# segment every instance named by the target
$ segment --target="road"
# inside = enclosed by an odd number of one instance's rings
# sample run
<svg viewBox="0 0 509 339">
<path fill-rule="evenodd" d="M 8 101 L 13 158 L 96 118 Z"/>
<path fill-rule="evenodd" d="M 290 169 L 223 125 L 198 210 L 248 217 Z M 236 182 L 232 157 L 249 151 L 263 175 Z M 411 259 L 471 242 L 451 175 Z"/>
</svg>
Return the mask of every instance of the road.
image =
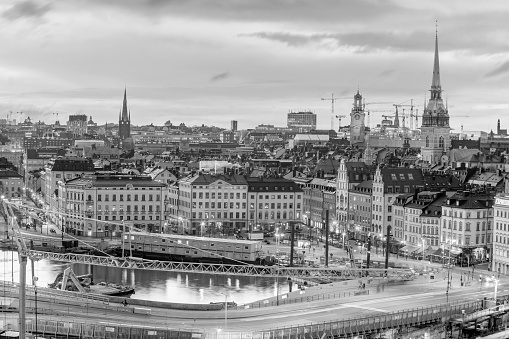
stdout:
<svg viewBox="0 0 509 339">
<path fill-rule="evenodd" d="M 427 282 L 398 286 L 387 286 L 383 293 L 339 299 L 332 299 L 255 309 L 239 310 L 228 310 L 227 317 L 228 321 L 227 327 L 228 331 L 260 331 L 282 327 L 342 320 L 353 318 L 387 314 L 391 312 L 436 305 L 446 303 L 445 286 L 444 280 L 431 284 Z M 188 311 L 151 308 L 151 315 L 133 314 L 131 306 L 90 304 L 64 302 L 57 304 L 46 302 L 39 300 L 38 307 L 40 316 L 48 310 L 54 320 L 56 314 L 60 320 L 81 318 L 101 323 L 135 324 L 149 326 L 159 326 L 183 329 L 196 329 L 212 331 L 220 327 L 224 328 L 225 311 Z M 490 284 L 486 284 L 480 289 L 478 284 L 466 287 L 460 287 L 456 283 L 449 293 L 449 302 L 462 301 L 470 301 L 493 295 L 493 288 Z M 508 294 L 502 288 L 498 294 Z M 34 303 L 30 301 L 26 306 L 33 307 Z"/>
</svg>

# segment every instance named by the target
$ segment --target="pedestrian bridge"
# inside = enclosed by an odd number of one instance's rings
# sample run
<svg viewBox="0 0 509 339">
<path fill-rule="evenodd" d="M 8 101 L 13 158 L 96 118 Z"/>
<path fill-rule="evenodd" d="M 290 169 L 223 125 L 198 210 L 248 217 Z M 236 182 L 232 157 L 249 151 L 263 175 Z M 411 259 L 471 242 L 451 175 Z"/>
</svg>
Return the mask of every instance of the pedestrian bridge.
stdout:
<svg viewBox="0 0 509 339">
<path fill-rule="evenodd" d="M 227 275 L 250 276 L 283 277 L 331 279 L 331 281 L 356 279 L 361 277 L 384 278 L 390 281 L 406 281 L 413 280 L 415 276 L 414 270 L 408 269 L 377 269 L 338 267 L 323 268 L 305 267 L 288 267 L 278 266 L 234 265 L 203 263 L 175 262 L 151 260 L 136 258 L 122 258 L 111 256 L 97 256 L 81 254 L 67 253 L 60 253 L 29 250 L 28 257 L 37 260 L 45 259 L 63 262 L 87 264 L 130 269 L 140 269 L 160 271 L 179 272 L 185 273 L 189 272 Z"/>
</svg>

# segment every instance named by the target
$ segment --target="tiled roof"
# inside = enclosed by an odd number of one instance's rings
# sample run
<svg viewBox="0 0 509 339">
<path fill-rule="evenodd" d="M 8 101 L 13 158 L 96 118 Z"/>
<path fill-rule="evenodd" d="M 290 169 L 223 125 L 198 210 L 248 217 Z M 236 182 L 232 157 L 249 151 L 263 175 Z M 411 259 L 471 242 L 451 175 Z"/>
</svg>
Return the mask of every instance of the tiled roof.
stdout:
<svg viewBox="0 0 509 339">
<path fill-rule="evenodd" d="M 345 165 L 350 183 L 360 183 L 364 181 L 372 178 L 375 171 L 375 167 L 366 165 L 364 162 L 345 162 Z"/>
<path fill-rule="evenodd" d="M 85 176 L 73 179 L 66 182 L 66 186 L 69 185 L 92 185 L 92 187 L 124 187 L 129 184 L 136 188 L 137 187 L 141 188 L 144 187 L 165 187 L 165 185 L 153 180 L 149 177 L 138 176 L 128 175 L 85 175 Z"/>
<path fill-rule="evenodd" d="M 204 174 L 200 173 L 193 176 L 186 177 L 181 181 L 186 181 L 190 183 L 195 186 L 198 185 L 209 185 L 219 180 L 226 182 L 232 185 L 247 185 L 247 182 L 244 176 L 240 175 L 236 175 L 214 174 Z"/>
<path fill-rule="evenodd" d="M 294 181 L 283 178 L 264 178 L 262 177 L 254 178 L 251 177 L 246 179 L 249 186 L 248 190 L 251 192 L 254 191 L 259 191 L 263 190 L 272 192 L 277 191 L 279 192 L 284 191 L 302 192 L 302 190 Z"/>
<path fill-rule="evenodd" d="M 12 170 L 0 170 L 0 179 L 7 178 L 22 178 L 22 176 L 18 173 Z"/>
<path fill-rule="evenodd" d="M 424 177 L 421 169 L 413 168 L 394 168 L 386 167 L 381 169 L 382 181 L 383 179 L 385 193 L 388 193 L 388 187 L 396 188 L 394 187 L 399 187 L 399 192 L 404 192 L 404 188 L 407 187 L 412 191 L 417 187 L 424 186 Z"/>
</svg>

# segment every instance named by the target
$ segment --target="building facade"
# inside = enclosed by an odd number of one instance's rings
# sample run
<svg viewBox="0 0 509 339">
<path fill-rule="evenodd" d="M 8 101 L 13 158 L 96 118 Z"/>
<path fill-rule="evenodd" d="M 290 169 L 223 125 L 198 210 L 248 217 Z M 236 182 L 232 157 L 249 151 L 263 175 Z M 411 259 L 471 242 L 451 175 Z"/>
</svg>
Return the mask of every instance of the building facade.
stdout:
<svg viewBox="0 0 509 339">
<path fill-rule="evenodd" d="M 494 211 L 494 222 L 495 230 L 493 249 L 492 270 L 501 274 L 509 274 L 509 195 L 504 195 L 495 197 L 495 203 L 493 207 Z"/>
<path fill-rule="evenodd" d="M 78 137 L 83 135 L 87 133 L 88 122 L 87 121 L 87 116 L 83 114 L 80 114 L 76 115 L 69 115 L 69 119 L 67 122 L 67 130 L 72 133 L 73 137 Z"/>
<path fill-rule="evenodd" d="M 57 224 L 65 229 L 67 233 L 83 236 L 96 237 L 116 237 L 121 235 L 126 224 L 148 232 L 162 233 L 164 223 L 164 203 L 166 195 L 165 185 L 155 181 L 146 176 L 139 176 L 115 174 L 95 174 L 86 175 L 63 182 L 59 181 L 59 203 L 55 210 L 59 211 Z"/>
<path fill-rule="evenodd" d="M 18 173 L 12 170 L 0 170 L 0 195 L 4 198 L 11 200 L 12 199 L 21 199 L 24 189 L 24 184 L 23 177 Z"/>
<path fill-rule="evenodd" d="M 300 132 L 308 132 L 312 130 L 316 130 L 317 122 L 317 117 L 315 113 L 311 112 L 291 112 L 287 114 L 287 128 Z"/>
</svg>

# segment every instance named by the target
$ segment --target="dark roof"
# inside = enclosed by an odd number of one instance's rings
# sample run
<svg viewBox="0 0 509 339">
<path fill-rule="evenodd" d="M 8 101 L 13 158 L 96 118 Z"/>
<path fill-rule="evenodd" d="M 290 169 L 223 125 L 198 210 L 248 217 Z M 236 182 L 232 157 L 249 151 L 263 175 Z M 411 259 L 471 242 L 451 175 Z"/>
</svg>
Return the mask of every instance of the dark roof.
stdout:
<svg viewBox="0 0 509 339">
<path fill-rule="evenodd" d="M 462 187 L 460 180 L 451 174 L 439 174 L 426 173 L 424 176 L 424 182 L 427 190 L 431 190 L 435 188 L 439 190 L 443 188 L 448 189 L 452 189 L 456 190 Z"/>
<path fill-rule="evenodd" d="M 482 209 L 491 208 L 494 203 L 494 191 L 473 192 L 467 191 L 459 191 L 448 199 L 447 200 L 444 205 L 446 206 L 462 208 L 463 209 Z"/>
<path fill-rule="evenodd" d="M 255 177 L 251 177 L 246 179 L 249 186 L 248 189 L 249 192 L 263 191 L 270 192 L 285 192 L 302 192 L 302 189 L 294 181 L 283 178 L 271 178 Z"/>
<path fill-rule="evenodd" d="M 375 171 L 375 167 L 366 165 L 364 162 L 345 162 L 345 165 L 349 179 L 349 183 L 360 183 L 366 180 L 373 178 L 373 174 Z"/>
<path fill-rule="evenodd" d="M 135 187 L 166 187 L 166 185 L 154 180 L 148 176 L 123 175 L 121 174 L 95 174 L 91 175 L 87 175 L 66 181 L 66 185 L 81 185 L 85 186 L 90 184 L 94 187 L 124 187 L 129 184 Z"/>
<path fill-rule="evenodd" d="M 20 174 L 15 171 L 7 169 L 8 170 L 0 170 L 0 179 L 5 178 L 23 178 Z"/>
<path fill-rule="evenodd" d="M 369 194 L 369 196 L 372 192 L 373 184 L 373 180 L 369 179 L 371 180 L 366 180 L 361 183 L 360 184 L 353 187 L 354 188 L 349 191 L 352 192 L 356 193 Z"/>
<path fill-rule="evenodd" d="M 410 191 L 414 191 L 416 187 L 420 187 L 424 186 L 424 177 L 421 169 L 413 168 L 404 168 L 400 167 L 396 168 L 389 167 L 385 167 L 381 169 L 382 178 L 384 185 L 384 193 L 388 193 L 388 187 L 399 187 L 399 192 L 404 192 L 404 187 L 409 187 Z"/>
<path fill-rule="evenodd" d="M 193 186 L 200 185 L 208 185 L 215 182 L 219 180 L 224 181 L 230 184 L 235 185 L 247 185 L 247 182 L 244 176 L 240 175 L 213 174 L 203 174 L 201 173 L 189 179 Z"/>
<path fill-rule="evenodd" d="M 332 158 L 327 158 L 329 159 L 323 159 L 318 162 L 314 170 L 315 173 L 322 171 L 326 174 L 331 174 L 336 175 L 338 169 L 340 164 L 340 162 Z"/>
<path fill-rule="evenodd" d="M 51 167 L 51 171 L 86 171 L 91 172 L 95 171 L 94 165 L 91 158 L 87 158 L 65 157 L 60 157 L 56 159 Z"/>
</svg>

